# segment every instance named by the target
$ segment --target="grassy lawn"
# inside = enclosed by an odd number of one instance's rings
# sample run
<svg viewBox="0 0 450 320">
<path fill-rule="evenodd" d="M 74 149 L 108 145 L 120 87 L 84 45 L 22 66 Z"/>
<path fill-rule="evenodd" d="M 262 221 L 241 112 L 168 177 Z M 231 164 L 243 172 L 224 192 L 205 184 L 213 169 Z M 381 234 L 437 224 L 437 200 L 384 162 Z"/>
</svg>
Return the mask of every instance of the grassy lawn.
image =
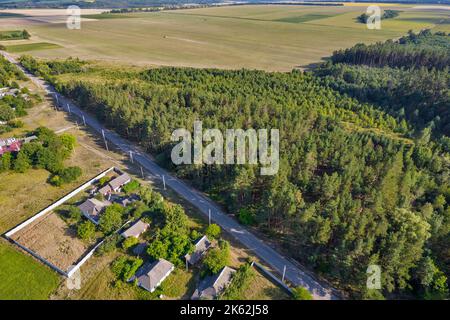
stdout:
<svg viewBox="0 0 450 320">
<path fill-rule="evenodd" d="M 71 56 L 108 61 L 116 61 L 136 65 L 169 65 L 178 66 L 263 69 L 273 71 L 289 71 L 297 67 L 304 67 L 319 61 L 337 49 L 349 47 L 359 42 L 371 43 L 402 36 L 410 29 L 417 31 L 427 27 L 450 32 L 445 10 L 416 10 L 413 6 L 385 5 L 384 9 L 397 9 L 402 11 L 399 17 L 383 21 L 381 30 L 368 30 L 364 24 L 357 23 L 355 18 L 365 11 L 366 7 L 353 6 L 331 7 L 315 6 L 250 5 L 206 8 L 106 15 L 84 15 L 87 19 L 82 21 L 82 29 L 68 31 L 64 23 L 33 23 L 32 19 L 24 18 L 25 23 L 21 23 L 20 28 L 27 28 L 36 40 L 42 43 L 51 42 L 61 47 L 50 50 L 39 50 L 35 47 L 21 47 L 14 50 L 32 50 L 33 55 L 46 58 L 59 58 Z M 27 15 L 32 15 L 34 10 L 27 10 Z"/>
<path fill-rule="evenodd" d="M 188 271 L 180 269 L 176 268 L 162 284 L 160 288 L 163 295 L 169 298 L 179 298 L 189 299 L 192 295 L 195 290 L 196 286 L 195 276 L 192 271 L 186 272 Z"/>
<path fill-rule="evenodd" d="M 290 300 L 290 295 L 286 291 L 261 274 L 258 270 L 254 268 L 254 276 L 252 280 L 250 285 L 244 290 L 242 297 L 243 300 Z"/>
<path fill-rule="evenodd" d="M 0 242 L 0 300 L 14 300 L 47 299 L 52 292 L 56 289 L 61 279 L 56 273 L 31 257 L 20 252 L 2 240 Z"/>
</svg>

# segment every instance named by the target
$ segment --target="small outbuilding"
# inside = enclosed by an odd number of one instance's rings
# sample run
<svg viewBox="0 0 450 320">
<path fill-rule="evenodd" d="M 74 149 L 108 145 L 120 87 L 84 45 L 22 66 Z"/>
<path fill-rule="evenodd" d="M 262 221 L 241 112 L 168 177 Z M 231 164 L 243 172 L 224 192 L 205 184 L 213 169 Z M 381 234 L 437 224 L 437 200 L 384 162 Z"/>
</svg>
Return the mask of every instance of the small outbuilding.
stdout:
<svg viewBox="0 0 450 320">
<path fill-rule="evenodd" d="M 189 264 L 194 265 L 200 261 L 202 257 L 212 245 L 211 240 L 210 242 L 206 235 L 203 236 L 203 237 L 198 240 L 195 244 L 195 249 L 193 253 L 185 255 L 185 259 Z"/>
<path fill-rule="evenodd" d="M 87 218 L 95 224 L 99 223 L 100 214 L 102 213 L 104 208 L 110 205 L 111 203 L 107 201 L 101 201 L 95 198 L 90 198 L 84 202 L 80 205 L 78 207 L 86 218 Z"/>
<path fill-rule="evenodd" d="M 215 299 L 218 295 L 222 293 L 225 288 L 229 285 L 236 270 L 226 266 L 218 274 L 213 276 L 209 276 L 205 278 L 200 282 L 198 287 L 191 298 L 193 300 L 202 299 L 206 299 L 210 300 Z"/>
<path fill-rule="evenodd" d="M 112 193 L 113 192 L 120 192 L 122 187 L 130 182 L 131 182 L 131 177 L 126 173 L 124 173 L 119 176 L 113 179 L 107 184 L 100 189 L 99 188 L 99 193 L 100 193 L 105 196 Z"/>
<path fill-rule="evenodd" d="M 139 236 L 143 233 L 149 228 L 149 224 L 142 221 L 143 220 L 138 220 L 138 221 L 134 223 L 131 227 L 124 231 L 121 235 L 126 238 L 131 237 L 139 238 Z"/>
<path fill-rule="evenodd" d="M 167 278 L 174 269 L 174 265 L 170 262 L 164 259 L 160 259 L 152 263 L 147 263 L 143 265 L 129 281 L 133 281 L 137 280 L 137 284 L 144 289 L 150 292 L 154 292 L 157 287 Z"/>
</svg>

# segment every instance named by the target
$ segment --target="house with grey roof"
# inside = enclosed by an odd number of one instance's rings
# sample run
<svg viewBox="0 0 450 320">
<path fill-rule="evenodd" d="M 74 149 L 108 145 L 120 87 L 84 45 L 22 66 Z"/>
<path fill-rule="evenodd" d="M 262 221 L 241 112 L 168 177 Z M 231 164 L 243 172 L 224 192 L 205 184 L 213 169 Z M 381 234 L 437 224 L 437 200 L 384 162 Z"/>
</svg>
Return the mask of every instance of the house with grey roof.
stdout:
<svg viewBox="0 0 450 320">
<path fill-rule="evenodd" d="M 185 259 L 189 264 L 194 265 L 200 261 L 203 256 L 212 245 L 211 241 L 208 239 L 206 235 L 203 236 L 203 237 L 198 240 L 195 244 L 195 249 L 193 253 L 185 255 Z"/>
<path fill-rule="evenodd" d="M 213 276 L 206 277 L 200 282 L 198 287 L 195 291 L 191 298 L 192 300 L 196 300 L 200 299 L 205 300 L 209 300 L 217 298 L 231 282 L 233 274 L 237 271 L 229 267 L 225 266 L 221 271 L 221 272 Z"/>
<path fill-rule="evenodd" d="M 99 190 L 100 193 L 105 196 L 112 193 L 113 192 L 120 192 L 122 187 L 130 182 L 131 182 L 131 177 L 126 173 L 124 173 L 109 182 Z"/>
<path fill-rule="evenodd" d="M 111 181 L 110 180 L 109 184 L 111 188 L 114 192 L 120 192 L 121 188 L 128 183 L 131 182 L 131 177 L 126 173 L 124 173 L 122 174 Z"/>
<path fill-rule="evenodd" d="M 129 281 L 133 281 L 137 280 L 137 284 L 144 289 L 150 292 L 154 292 L 157 287 L 167 278 L 174 269 L 174 265 L 170 262 L 164 259 L 160 259 L 152 263 L 147 263 L 143 265 Z"/>
<path fill-rule="evenodd" d="M 95 198 L 90 198 L 84 202 L 80 205 L 78 207 L 86 218 L 87 218 L 95 224 L 98 224 L 99 222 L 100 215 L 103 211 L 103 209 L 112 204 L 108 201 L 101 201 Z"/>
<path fill-rule="evenodd" d="M 131 227 L 124 231 L 121 235 L 126 238 L 131 237 L 139 238 L 139 236 L 143 233 L 149 228 L 149 224 L 142 221 L 143 220 L 138 220 L 138 221 L 134 223 Z"/>
</svg>

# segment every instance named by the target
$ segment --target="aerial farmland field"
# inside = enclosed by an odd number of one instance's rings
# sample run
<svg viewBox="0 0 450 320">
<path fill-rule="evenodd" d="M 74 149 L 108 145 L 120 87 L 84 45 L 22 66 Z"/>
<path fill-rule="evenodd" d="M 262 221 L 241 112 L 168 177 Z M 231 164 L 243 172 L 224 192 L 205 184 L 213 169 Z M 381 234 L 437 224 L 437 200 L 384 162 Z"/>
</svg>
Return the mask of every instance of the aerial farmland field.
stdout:
<svg viewBox="0 0 450 320">
<path fill-rule="evenodd" d="M 334 50 L 349 47 L 359 42 L 372 43 L 402 36 L 410 29 L 418 31 L 424 28 L 446 31 L 450 30 L 447 10 L 432 10 L 404 5 L 384 5 L 385 9 L 394 9 L 402 11 L 398 17 L 383 21 L 381 30 L 368 30 L 364 24 L 356 22 L 355 18 L 366 10 L 366 6 L 355 4 L 348 6 L 307 6 L 253 5 L 164 11 L 151 13 L 99 14 L 100 10 L 84 11 L 80 30 L 70 30 L 66 28 L 65 10 L 13 10 L 14 17 L 3 16 L 0 29 L 6 30 L 27 28 L 33 37 L 27 41 L 11 41 L 2 44 L 11 45 L 11 52 L 30 53 L 38 57 L 53 58 L 75 56 L 85 59 L 97 59 L 141 65 L 163 65 L 224 68 L 231 69 L 241 68 L 262 69 L 272 71 L 288 71 L 294 68 L 304 68 L 331 54 Z M 56 44 L 50 47 L 48 43 Z"/>
</svg>

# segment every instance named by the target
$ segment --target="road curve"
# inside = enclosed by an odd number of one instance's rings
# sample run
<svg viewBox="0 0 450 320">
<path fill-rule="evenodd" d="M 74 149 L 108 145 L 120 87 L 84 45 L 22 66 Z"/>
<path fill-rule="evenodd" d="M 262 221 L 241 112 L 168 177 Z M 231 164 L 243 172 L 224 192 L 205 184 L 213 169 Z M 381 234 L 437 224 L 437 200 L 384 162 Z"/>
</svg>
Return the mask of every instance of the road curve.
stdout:
<svg viewBox="0 0 450 320">
<path fill-rule="evenodd" d="M 196 207 L 207 217 L 211 209 L 211 219 L 229 233 L 237 240 L 250 250 L 263 261 L 270 266 L 281 275 L 285 266 L 286 268 L 285 278 L 291 282 L 294 286 L 302 286 L 308 289 L 316 300 L 336 300 L 338 297 L 335 290 L 326 284 L 318 281 L 302 270 L 300 266 L 294 263 L 276 251 L 230 217 L 223 211 L 211 200 L 179 179 L 173 176 L 153 162 L 150 157 L 137 146 L 121 137 L 116 133 L 105 128 L 92 116 L 84 112 L 76 105 L 68 99 L 56 92 L 54 88 L 43 80 L 31 74 L 26 70 L 10 55 L 4 51 L 0 51 L 1 54 L 12 63 L 18 66 L 36 85 L 55 97 L 59 106 L 66 111 L 79 117 L 82 124 L 84 120 L 86 125 L 92 128 L 100 134 L 104 133 L 106 139 L 124 152 L 128 154 L 132 153 L 133 160 L 138 163 L 155 177 L 160 179 L 164 176 L 166 185 L 172 189 Z"/>
</svg>

